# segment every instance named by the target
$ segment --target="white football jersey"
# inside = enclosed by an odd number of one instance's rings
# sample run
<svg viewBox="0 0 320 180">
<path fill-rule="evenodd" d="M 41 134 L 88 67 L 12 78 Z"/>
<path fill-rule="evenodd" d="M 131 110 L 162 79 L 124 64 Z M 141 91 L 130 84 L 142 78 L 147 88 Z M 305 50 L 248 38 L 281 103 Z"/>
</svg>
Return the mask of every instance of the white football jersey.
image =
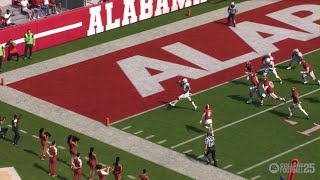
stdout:
<svg viewBox="0 0 320 180">
<path fill-rule="evenodd" d="M 183 93 L 189 93 L 190 89 L 190 84 L 189 83 L 185 83 L 182 85 Z"/>
</svg>

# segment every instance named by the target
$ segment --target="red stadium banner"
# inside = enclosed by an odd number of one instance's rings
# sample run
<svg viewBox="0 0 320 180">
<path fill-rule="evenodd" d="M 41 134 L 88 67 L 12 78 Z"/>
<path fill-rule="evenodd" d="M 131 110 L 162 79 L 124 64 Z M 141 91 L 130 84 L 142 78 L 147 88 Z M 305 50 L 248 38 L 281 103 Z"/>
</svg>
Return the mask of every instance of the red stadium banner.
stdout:
<svg viewBox="0 0 320 180">
<path fill-rule="evenodd" d="M 157 16 L 202 3 L 208 0 L 135 0 L 125 0 L 121 1 L 115 0 L 107 3 L 103 3 L 67 12 L 57 15 L 20 25 L 5 29 L 0 31 L 0 43 L 4 44 L 12 38 L 16 44 L 19 54 L 23 55 L 24 45 L 24 35 L 27 29 L 31 29 L 36 39 L 36 44 L 33 51 L 37 51 L 81 38 L 110 30 Z"/>
</svg>

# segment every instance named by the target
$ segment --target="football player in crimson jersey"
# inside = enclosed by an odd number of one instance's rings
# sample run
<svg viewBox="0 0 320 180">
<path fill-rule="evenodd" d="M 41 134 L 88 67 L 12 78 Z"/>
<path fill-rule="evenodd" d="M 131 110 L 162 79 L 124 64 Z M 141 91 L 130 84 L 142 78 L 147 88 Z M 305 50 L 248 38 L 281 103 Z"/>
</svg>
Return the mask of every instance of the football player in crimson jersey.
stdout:
<svg viewBox="0 0 320 180">
<path fill-rule="evenodd" d="M 284 102 L 285 103 L 286 103 L 285 99 L 277 96 L 277 95 L 274 94 L 274 87 L 273 82 L 269 81 L 270 80 L 266 77 L 263 77 L 263 85 L 262 83 L 263 88 L 266 93 L 263 93 L 261 96 L 261 100 L 260 104 L 263 105 L 263 103 L 264 99 L 267 95 L 272 97 L 272 98 L 276 100 L 280 100 Z"/>
<path fill-rule="evenodd" d="M 294 48 L 293 53 L 289 62 L 289 64 L 287 68 L 285 69 L 289 70 L 292 69 L 291 64 L 296 61 L 300 66 L 301 60 L 303 60 L 303 56 L 301 52 L 297 49 L 295 49 Z"/>
<path fill-rule="evenodd" d="M 248 75 L 250 82 L 251 80 L 252 85 L 249 89 L 249 100 L 245 103 L 249 104 L 252 103 L 252 99 L 254 91 L 256 93 L 258 97 L 261 97 L 259 89 L 260 85 L 259 86 L 259 81 L 256 75 L 256 73 L 252 72 L 246 72 Z"/>
<path fill-rule="evenodd" d="M 292 87 L 291 90 L 292 95 L 291 96 L 293 100 L 293 104 L 288 107 L 289 113 L 288 119 L 290 119 L 292 116 L 292 112 L 291 110 L 296 107 L 306 116 L 306 119 L 309 119 L 309 117 L 306 111 L 302 108 L 301 103 L 299 99 L 299 95 L 295 87 Z"/>
<path fill-rule="evenodd" d="M 178 81 L 178 83 L 179 83 L 183 90 L 183 94 L 178 97 L 177 99 L 172 102 L 168 103 L 172 106 L 175 106 L 178 101 L 182 99 L 186 99 L 185 98 L 189 100 L 189 101 L 193 106 L 195 111 L 197 108 L 197 107 L 193 101 L 192 100 L 190 96 L 191 96 L 190 89 L 191 91 L 190 84 L 189 85 L 188 80 L 185 78 L 184 77 L 182 81 Z"/>
<path fill-rule="evenodd" d="M 301 75 L 304 80 L 304 84 L 307 84 L 307 82 L 306 78 L 308 75 L 312 77 L 312 79 L 320 85 L 320 80 L 318 80 L 314 74 L 314 73 L 311 67 L 308 62 L 304 61 L 306 60 L 301 60 L 301 61 L 303 68 L 307 71 L 301 71 Z"/>
<path fill-rule="evenodd" d="M 210 104 L 206 104 L 204 111 L 204 112 L 201 118 L 200 123 L 201 124 L 206 128 L 209 129 L 207 130 L 213 134 L 212 121 L 212 111 L 209 105 Z"/>
</svg>

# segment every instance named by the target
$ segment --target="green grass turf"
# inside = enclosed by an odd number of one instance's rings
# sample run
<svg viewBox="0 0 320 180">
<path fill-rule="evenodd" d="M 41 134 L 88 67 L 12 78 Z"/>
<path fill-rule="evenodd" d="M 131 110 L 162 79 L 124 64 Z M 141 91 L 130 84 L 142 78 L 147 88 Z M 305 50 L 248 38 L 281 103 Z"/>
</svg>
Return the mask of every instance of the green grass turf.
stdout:
<svg viewBox="0 0 320 180">
<path fill-rule="evenodd" d="M 320 115 L 319 111 L 320 103 L 320 86 L 310 79 L 308 85 L 303 85 L 300 75 L 301 66 L 289 71 L 285 70 L 286 62 L 277 66 L 277 70 L 280 77 L 284 80 L 284 84 L 280 85 L 275 81 L 275 93 L 280 96 L 290 100 L 290 87 L 295 86 L 301 95 L 315 90 L 319 90 L 314 93 L 301 98 L 303 108 L 309 113 L 311 120 L 308 121 L 303 119 L 304 115 L 296 109 L 293 110 L 294 115 L 293 120 L 300 122 L 293 127 L 282 120 L 289 114 L 287 108 L 292 102 L 288 103 L 235 125 L 222 130 L 215 133 L 217 140 L 217 154 L 221 167 L 231 164 L 233 165 L 228 171 L 235 173 L 298 145 L 308 141 L 313 138 L 319 136 L 320 132 L 308 137 L 297 133 L 296 131 L 303 131 L 312 127 L 313 122 L 320 123 Z M 137 136 L 144 137 L 152 134 L 156 136 L 148 140 L 155 142 L 165 139 L 168 141 L 161 145 L 169 148 L 177 144 L 198 136 L 204 134 L 206 129 L 199 126 L 199 121 L 202 114 L 202 108 L 194 112 L 191 105 L 186 101 L 180 101 L 176 107 L 168 110 L 167 107 L 161 107 L 152 111 L 113 125 L 114 127 L 121 128 L 128 126 L 133 126 L 125 131 L 132 133 L 141 130 L 145 131 Z M 208 103 L 213 107 L 214 114 L 213 123 L 214 128 L 218 128 L 254 114 L 282 103 L 268 98 L 265 101 L 264 106 L 259 106 L 259 100 L 256 96 L 254 97 L 255 103 L 248 105 L 244 103 L 248 97 L 248 89 L 251 83 L 244 78 L 240 78 L 229 83 L 193 96 L 193 100 L 201 107 Z M 203 146 L 204 136 L 202 138 L 176 148 L 174 150 L 181 152 L 192 149 L 189 155 L 193 158 L 203 154 Z M 314 70 L 320 69 L 320 65 L 317 63 L 320 56 L 320 50 L 304 56 L 310 63 Z M 317 155 L 315 150 L 303 155 L 307 160 Z M 274 176 L 266 171 L 262 171 L 266 179 Z M 255 175 L 249 172 L 242 174 L 245 177 L 250 178 Z M 310 179 L 319 177 L 319 173 L 310 175 Z M 320 160 L 315 158 L 315 162 L 320 166 Z M 315 72 L 316 76 L 320 77 L 320 72 Z M 276 80 L 270 74 L 269 76 L 271 80 Z M 320 149 L 320 144 L 318 141 L 318 145 L 316 149 Z M 173 133 L 168 133 L 169 129 Z"/>
<path fill-rule="evenodd" d="M 9 127 L 7 138 L 0 138 L 1 156 L 0 167 L 14 167 L 23 180 L 52 179 L 48 174 L 48 157 L 46 161 L 40 161 L 41 147 L 40 140 L 32 137 L 32 135 L 38 135 L 38 130 L 43 127 L 53 135 L 49 140 L 51 141 L 55 140 L 57 144 L 66 148 L 67 149 L 63 150 L 58 148 L 58 155 L 57 174 L 59 175 L 57 179 L 72 179 L 73 173 L 70 167 L 70 156 L 66 140 L 67 136 L 70 134 L 76 135 L 80 138 L 78 150 L 81 154 L 83 163 L 83 179 L 88 179 L 89 169 L 84 158 L 88 155 L 89 148 L 94 146 L 99 162 L 109 165 L 111 165 L 115 162 L 115 157 L 120 156 L 123 169 L 123 175 L 124 179 L 129 179 L 125 176 L 129 175 L 138 176 L 142 169 L 146 168 L 151 179 L 179 179 L 184 180 L 189 178 L 174 171 L 165 168 L 159 165 L 150 162 L 121 150 L 112 147 L 92 138 L 82 135 L 62 126 L 55 124 L 35 115 L 29 113 L 17 108 L 1 102 L 0 103 L 1 116 L 6 116 L 7 118 L 6 125 L 11 123 L 10 119 L 13 117 L 14 113 L 22 113 L 23 116 L 20 124 L 20 128 L 28 133 L 21 133 L 21 139 L 18 147 L 13 146 L 11 143 L 13 137 L 13 133 Z M 106 179 L 113 179 L 112 175 L 108 175 Z"/>
<path fill-rule="evenodd" d="M 2 68 L 3 72 L 5 72 L 39 62 L 46 60 L 69 53 L 84 49 L 90 47 L 110 41 L 134 34 L 151 29 L 167 24 L 188 18 L 186 9 L 182 10 L 176 11 L 175 12 L 160 16 L 156 17 L 133 24 L 109 31 L 92 36 L 84 38 L 63 44 L 36 52 L 33 55 L 33 61 L 19 61 L 18 63 L 14 61 L 9 62 L 5 61 Z M 192 16 L 194 16 L 215 10 L 221 8 L 226 8 L 230 4 L 231 0 L 210 0 L 210 1 L 193 7 L 187 8 L 191 10 Z M 232 0 L 236 3 L 244 1 L 245 0 Z"/>
</svg>

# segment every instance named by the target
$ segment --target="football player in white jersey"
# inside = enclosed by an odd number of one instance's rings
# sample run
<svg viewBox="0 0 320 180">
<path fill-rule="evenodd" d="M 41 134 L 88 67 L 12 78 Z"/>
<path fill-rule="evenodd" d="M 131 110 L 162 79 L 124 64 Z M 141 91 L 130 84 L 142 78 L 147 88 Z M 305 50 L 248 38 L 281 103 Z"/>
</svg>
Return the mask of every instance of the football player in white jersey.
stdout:
<svg viewBox="0 0 320 180">
<path fill-rule="evenodd" d="M 177 98 L 177 99 L 172 102 L 168 103 L 172 106 L 175 106 L 178 101 L 182 99 L 186 99 L 185 98 L 189 100 L 189 101 L 193 106 L 195 111 L 197 108 L 197 107 L 193 101 L 192 100 L 190 96 L 191 96 L 190 89 L 191 91 L 190 84 L 189 85 L 188 81 L 185 77 L 182 81 L 178 81 L 178 82 L 182 88 L 183 92 L 184 93 Z"/>
<path fill-rule="evenodd" d="M 263 75 L 266 76 L 267 76 L 268 73 L 272 73 L 279 81 L 280 84 L 282 84 L 282 80 L 278 75 L 276 70 L 275 65 L 273 61 L 274 58 L 271 55 L 271 53 L 269 53 L 268 57 L 264 56 L 267 58 L 263 58 L 262 65 Z"/>
<path fill-rule="evenodd" d="M 303 56 L 301 52 L 297 49 L 294 49 L 293 52 L 291 59 L 290 59 L 288 67 L 285 69 L 289 70 L 293 68 L 291 66 L 292 64 L 292 63 L 296 61 L 299 65 L 301 64 L 301 60 L 303 60 Z"/>
</svg>

